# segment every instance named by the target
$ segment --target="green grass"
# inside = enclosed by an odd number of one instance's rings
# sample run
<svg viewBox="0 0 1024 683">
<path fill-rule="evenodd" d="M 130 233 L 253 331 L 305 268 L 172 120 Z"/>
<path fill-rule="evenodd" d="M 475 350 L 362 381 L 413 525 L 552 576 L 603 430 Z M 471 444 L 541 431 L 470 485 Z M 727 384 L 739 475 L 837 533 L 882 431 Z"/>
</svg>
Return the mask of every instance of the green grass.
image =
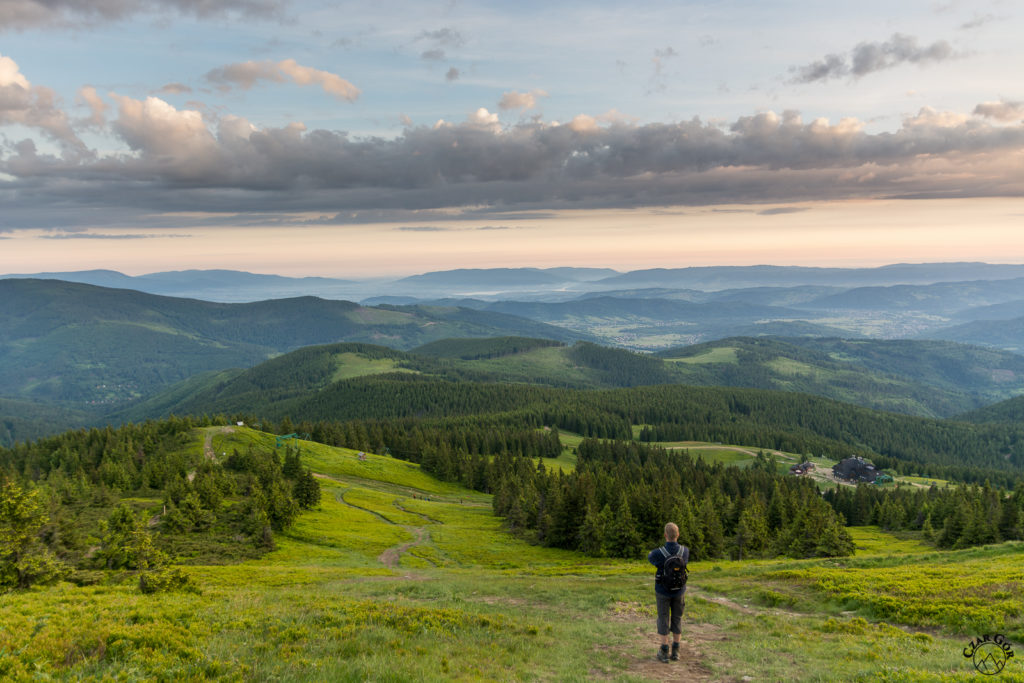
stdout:
<svg viewBox="0 0 1024 683">
<path fill-rule="evenodd" d="M 684 657 L 669 669 L 654 660 L 652 569 L 646 562 L 583 557 L 571 552 L 535 546 L 508 534 L 490 510 L 489 497 L 434 480 L 409 463 L 371 453 L 361 462 L 354 451 L 299 441 L 303 462 L 321 476 L 322 500 L 318 508 L 300 515 L 293 527 L 276 538 L 277 549 L 259 558 L 231 565 L 186 567 L 202 592 L 142 595 L 131 582 L 80 588 L 66 584 L 1 596 L 0 675 L 4 680 L 473 681 L 583 681 L 728 680 L 975 680 L 974 669 L 961 653 L 969 638 L 1002 629 L 1017 645 L 1023 638 L 1024 543 L 945 553 L 933 551 L 911 537 L 871 528 L 852 529 L 859 555 L 841 560 L 775 560 L 696 562 L 692 566 L 684 629 Z M 273 436 L 242 428 L 230 433 L 210 430 L 216 449 L 244 448 L 251 442 L 273 447 Z M 1019 660 L 1013 660 L 998 680 L 1021 680 Z M 740 455 L 712 445 L 699 449 L 712 458 Z M 200 432 L 189 448 L 200 453 L 207 433 Z M 566 445 L 580 437 L 563 433 Z"/>
<path fill-rule="evenodd" d="M 396 360 L 387 358 L 373 359 L 368 358 L 363 355 L 350 352 L 338 354 L 335 358 L 337 365 L 331 378 L 332 382 L 370 375 L 394 372 L 416 372 L 405 368 L 399 368 Z"/>
<path fill-rule="evenodd" d="M 692 356 L 665 359 L 666 361 L 679 363 L 694 364 L 706 364 L 715 363 L 738 364 L 737 348 L 733 347 L 717 347 L 705 352 Z"/>
</svg>

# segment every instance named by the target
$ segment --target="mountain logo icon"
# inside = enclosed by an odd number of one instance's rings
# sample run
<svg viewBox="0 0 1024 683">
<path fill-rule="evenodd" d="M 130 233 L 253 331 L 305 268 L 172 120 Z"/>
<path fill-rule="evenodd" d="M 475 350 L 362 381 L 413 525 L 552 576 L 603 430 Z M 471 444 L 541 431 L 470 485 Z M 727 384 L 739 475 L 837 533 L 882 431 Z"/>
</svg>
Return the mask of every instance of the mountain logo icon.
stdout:
<svg viewBox="0 0 1024 683">
<path fill-rule="evenodd" d="M 963 652 L 964 658 L 971 658 L 976 669 L 980 673 L 986 675 L 994 675 L 1000 673 L 1005 667 L 1009 659 L 1013 658 L 1014 654 L 1011 646 L 1004 636 L 998 634 L 993 636 L 986 635 L 973 639 Z"/>
</svg>

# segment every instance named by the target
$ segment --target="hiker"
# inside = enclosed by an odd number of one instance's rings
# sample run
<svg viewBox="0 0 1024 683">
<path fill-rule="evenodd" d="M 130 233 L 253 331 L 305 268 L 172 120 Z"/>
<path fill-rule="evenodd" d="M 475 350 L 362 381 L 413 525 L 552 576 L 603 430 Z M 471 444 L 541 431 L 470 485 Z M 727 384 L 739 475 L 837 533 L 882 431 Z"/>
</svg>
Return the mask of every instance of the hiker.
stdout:
<svg viewBox="0 0 1024 683">
<path fill-rule="evenodd" d="M 649 562 L 658 568 L 655 577 L 655 586 L 657 610 L 657 630 L 663 641 L 657 654 L 659 662 L 678 661 L 681 636 L 681 619 L 685 603 L 684 597 L 687 573 L 686 567 L 689 557 L 689 548 L 678 543 L 679 529 L 675 523 L 668 522 L 664 529 L 665 545 L 651 551 L 648 556 Z M 671 655 L 669 653 L 669 632 L 673 633 Z"/>
</svg>

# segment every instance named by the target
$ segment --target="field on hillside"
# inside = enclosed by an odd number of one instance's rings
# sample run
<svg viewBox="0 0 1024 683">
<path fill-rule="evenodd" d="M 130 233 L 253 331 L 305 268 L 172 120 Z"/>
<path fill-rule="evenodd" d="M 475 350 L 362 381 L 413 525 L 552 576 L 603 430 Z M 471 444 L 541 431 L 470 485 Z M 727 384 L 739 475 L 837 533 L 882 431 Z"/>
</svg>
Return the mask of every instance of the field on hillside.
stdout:
<svg viewBox="0 0 1024 683">
<path fill-rule="evenodd" d="M 945 553 L 871 528 L 853 529 L 858 555 L 840 560 L 717 561 L 692 564 L 681 662 L 657 663 L 651 566 L 643 562 L 595 558 L 531 545 L 508 534 L 491 511 L 489 497 L 429 478 L 415 465 L 381 456 L 300 441 L 303 463 L 316 471 L 323 493 L 319 508 L 301 515 L 269 555 L 239 564 L 184 567 L 201 591 L 141 595 L 134 582 L 78 587 L 67 584 L 1 595 L 0 676 L 6 680 L 65 680 L 504 681 L 977 680 L 976 668 L 961 653 L 971 638 L 999 631 L 1024 648 L 1024 544 L 1017 543 Z M 218 427 L 208 433 L 215 453 L 255 443 L 273 447 L 273 436 L 242 428 L 229 433 Z M 1024 680 L 1018 657 L 994 681 Z"/>
</svg>

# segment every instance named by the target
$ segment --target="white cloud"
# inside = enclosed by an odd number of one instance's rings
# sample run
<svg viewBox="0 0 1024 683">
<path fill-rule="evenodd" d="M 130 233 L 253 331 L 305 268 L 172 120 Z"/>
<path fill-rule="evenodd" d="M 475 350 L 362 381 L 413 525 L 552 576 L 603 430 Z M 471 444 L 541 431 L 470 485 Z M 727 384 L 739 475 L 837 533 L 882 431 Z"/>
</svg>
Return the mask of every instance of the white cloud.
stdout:
<svg viewBox="0 0 1024 683">
<path fill-rule="evenodd" d="M 195 110 L 178 110 L 163 100 L 151 96 L 142 101 L 112 93 L 118 108 L 118 117 L 112 124 L 114 131 L 144 160 L 157 163 L 169 177 L 178 178 L 197 175 L 212 170 L 211 165 L 221 156 L 217 142 L 206 126 L 201 113 Z"/>
<path fill-rule="evenodd" d="M 56 93 L 49 88 L 42 86 L 33 86 L 13 59 L 0 54 L 0 125 L 9 124 L 18 124 L 41 130 L 49 137 L 62 145 L 65 153 L 82 154 L 87 150 L 73 130 L 67 114 L 60 108 Z"/>
<path fill-rule="evenodd" d="M 481 107 L 470 114 L 467 118 L 467 124 L 473 127 L 495 130 L 500 130 L 500 124 L 498 114 L 489 112 L 486 108 Z"/>
</svg>

